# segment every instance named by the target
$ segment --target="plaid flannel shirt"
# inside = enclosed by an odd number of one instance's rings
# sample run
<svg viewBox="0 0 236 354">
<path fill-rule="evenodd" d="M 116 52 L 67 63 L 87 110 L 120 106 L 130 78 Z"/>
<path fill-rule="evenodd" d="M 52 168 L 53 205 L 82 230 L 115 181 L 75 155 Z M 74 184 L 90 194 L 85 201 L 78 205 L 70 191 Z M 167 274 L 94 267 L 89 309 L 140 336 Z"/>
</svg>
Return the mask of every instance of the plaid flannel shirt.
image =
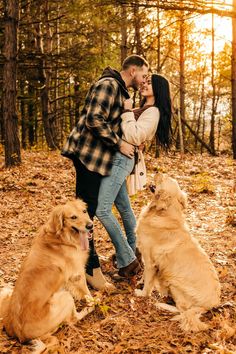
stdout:
<svg viewBox="0 0 236 354">
<path fill-rule="evenodd" d="M 121 120 L 120 116 L 122 112 L 124 96 L 118 82 L 113 78 L 106 78 L 108 77 L 99 79 L 90 89 L 85 100 L 85 104 L 76 127 L 72 130 L 62 151 L 62 155 L 71 158 L 76 155 L 84 165 L 91 171 L 97 172 L 104 176 L 109 175 L 112 165 L 113 156 L 119 148 L 121 132 L 120 127 Z"/>
</svg>

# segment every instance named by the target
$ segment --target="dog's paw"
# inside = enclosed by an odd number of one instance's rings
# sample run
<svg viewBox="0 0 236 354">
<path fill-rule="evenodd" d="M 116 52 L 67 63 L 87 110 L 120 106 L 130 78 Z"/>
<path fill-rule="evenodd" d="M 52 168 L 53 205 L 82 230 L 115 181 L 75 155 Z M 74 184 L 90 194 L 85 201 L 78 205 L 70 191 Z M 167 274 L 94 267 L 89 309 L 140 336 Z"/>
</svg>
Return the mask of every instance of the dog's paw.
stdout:
<svg viewBox="0 0 236 354">
<path fill-rule="evenodd" d="M 112 284 L 108 282 L 106 282 L 104 286 L 104 289 L 103 290 L 109 293 L 113 293 L 113 292 L 117 291 L 117 288 Z"/>
<path fill-rule="evenodd" d="M 168 311 L 172 313 L 179 313 L 179 311 L 175 306 L 165 303 L 156 302 L 156 304 L 155 304 L 157 308 L 163 310 Z"/>
<path fill-rule="evenodd" d="M 142 297 L 143 297 L 147 296 L 145 292 L 143 290 L 139 289 L 135 289 L 134 294 L 135 292 L 135 296 Z"/>
<path fill-rule="evenodd" d="M 90 295 L 92 294 L 88 294 L 84 296 L 84 298 L 86 302 L 87 305 L 89 306 L 93 306 L 95 303 L 95 299 Z"/>
<path fill-rule="evenodd" d="M 76 313 L 76 320 L 79 321 L 86 317 L 89 314 L 95 310 L 95 306 L 93 305 L 86 307 L 79 312 Z"/>
</svg>

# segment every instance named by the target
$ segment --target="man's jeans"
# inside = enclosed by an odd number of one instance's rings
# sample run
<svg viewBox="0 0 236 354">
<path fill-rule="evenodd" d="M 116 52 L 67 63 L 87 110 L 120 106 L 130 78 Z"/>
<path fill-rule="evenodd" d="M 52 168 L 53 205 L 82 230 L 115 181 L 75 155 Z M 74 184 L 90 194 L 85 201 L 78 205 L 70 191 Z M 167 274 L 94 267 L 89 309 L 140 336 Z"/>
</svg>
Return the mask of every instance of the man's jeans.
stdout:
<svg viewBox="0 0 236 354">
<path fill-rule="evenodd" d="M 116 251 L 117 265 L 119 269 L 128 265 L 136 258 L 135 254 L 136 246 L 136 238 L 135 231 L 136 221 L 130 202 L 126 185 L 126 177 L 132 172 L 134 165 L 134 159 L 130 159 L 119 152 L 118 151 L 114 157 L 112 170 L 110 175 L 102 178 L 99 191 L 98 202 L 96 213 L 97 216 L 107 231 L 115 247 Z M 126 237 L 124 236 L 120 225 L 112 211 L 113 202 L 114 203 L 119 212 L 125 229 Z"/>
<path fill-rule="evenodd" d="M 87 205 L 88 213 L 92 221 L 93 220 L 97 206 L 97 202 L 100 184 L 102 176 L 98 173 L 89 171 L 78 158 L 74 157 L 73 161 L 76 172 L 76 198 L 81 198 Z M 94 235 L 89 242 L 89 256 L 86 267 L 86 273 L 92 276 L 93 274 L 93 269 L 100 267 L 99 259 L 95 249 L 94 240 Z"/>
</svg>

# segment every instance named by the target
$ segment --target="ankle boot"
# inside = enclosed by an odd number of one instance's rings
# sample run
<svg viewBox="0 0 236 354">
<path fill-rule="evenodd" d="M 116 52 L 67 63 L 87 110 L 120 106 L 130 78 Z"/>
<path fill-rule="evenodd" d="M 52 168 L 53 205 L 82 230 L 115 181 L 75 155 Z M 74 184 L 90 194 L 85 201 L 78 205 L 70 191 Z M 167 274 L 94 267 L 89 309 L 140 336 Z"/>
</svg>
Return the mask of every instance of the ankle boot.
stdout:
<svg viewBox="0 0 236 354">
<path fill-rule="evenodd" d="M 143 264 L 142 257 L 141 253 L 137 247 L 136 248 L 135 254 L 137 259 L 140 264 L 141 267 L 143 267 Z M 112 263 L 114 268 L 117 268 L 117 263 L 116 254 L 113 254 L 111 257 Z"/>
<path fill-rule="evenodd" d="M 132 262 L 128 265 L 128 266 L 120 268 L 118 272 L 118 275 L 124 277 L 129 278 L 137 274 L 141 269 L 140 263 L 139 262 L 136 257 L 136 259 Z"/>
<path fill-rule="evenodd" d="M 98 268 L 94 268 L 93 271 L 93 275 L 90 275 L 86 273 L 86 279 L 89 285 L 91 285 L 94 289 L 99 290 L 107 290 L 109 291 L 117 289 L 115 287 L 115 286 L 107 281 L 102 272 L 100 267 Z"/>
</svg>

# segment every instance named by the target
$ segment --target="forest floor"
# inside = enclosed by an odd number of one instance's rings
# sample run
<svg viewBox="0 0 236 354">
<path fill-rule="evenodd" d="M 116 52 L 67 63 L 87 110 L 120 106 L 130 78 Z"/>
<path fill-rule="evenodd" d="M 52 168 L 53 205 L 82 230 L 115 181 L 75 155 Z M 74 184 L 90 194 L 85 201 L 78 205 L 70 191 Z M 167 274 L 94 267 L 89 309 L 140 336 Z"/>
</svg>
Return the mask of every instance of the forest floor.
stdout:
<svg viewBox="0 0 236 354">
<path fill-rule="evenodd" d="M 191 232 L 199 241 L 210 257 L 218 272 L 222 288 L 222 306 L 209 312 L 203 316 L 203 321 L 209 325 L 209 330 L 197 333 L 185 333 L 179 327 L 177 322 L 171 320 L 173 315 L 154 307 L 159 295 L 155 290 L 150 298 L 137 298 L 134 294 L 137 279 L 127 282 L 116 282 L 117 291 L 111 295 L 90 290 L 94 296 L 99 296 L 100 302 L 95 311 L 74 326 L 62 325 L 55 334 L 58 343 L 43 353 L 178 353 L 225 354 L 236 353 L 236 223 L 235 212 L 236 174 L 235 163 L 230 156 L 211 157 L 207 154 L 199 155 L 188 155 L 182 156 L 172 153 L 156 159 L 146 156 L 150 183 L 157 168 L 177 179 L 182 189 L 187 192 L 189 201 L 186 215 Z M 0 168 L 0 288 L 7 283 L 14 284 L 19 268 L 29 249 L 33 238 L 54 207 L 65 202 L 69 199 L 73 199 L 75 174 L 71 162 L 56 152 L 35 151 L 22 153 L 23 165 L 10 169 Z M 104 273 L 110 281 L 114 271 L 110 258 L 114 250 L 105 231 L 99 223 L 95 220 L 96 244 Z M 30 345 L 22 345 L 14 339 L 7 337 L 0 321 L 0 353 L 30 353 Z M 150 190 L 146 190 L 131 198 L 136 217 L 142 208 L 152 197 Z"/>
</svg>

